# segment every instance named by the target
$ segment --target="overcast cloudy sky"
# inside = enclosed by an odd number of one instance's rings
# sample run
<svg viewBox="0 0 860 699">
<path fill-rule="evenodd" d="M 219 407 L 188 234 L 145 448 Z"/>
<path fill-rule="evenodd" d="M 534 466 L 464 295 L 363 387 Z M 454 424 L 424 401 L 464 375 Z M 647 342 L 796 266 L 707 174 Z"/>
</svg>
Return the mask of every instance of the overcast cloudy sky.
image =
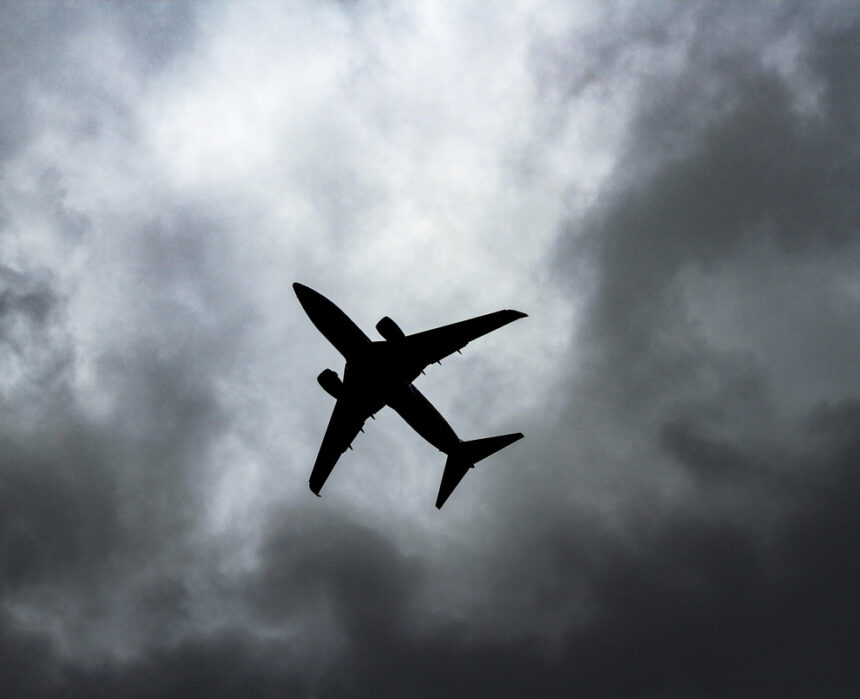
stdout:
<svg viewBox="0 0 860 699">
<path fill-rule="evenodd" d="M 860 4 L 853 2 L 487 2 L 420 0 L 175 3 L 33 2 L 0 5 L 0 692 L 7 697 L 316 696 L 844 697 L 860 693 L 860 150 Z M 464 439 L 522 430 L 527 438 L 477 465 L 440 512 L 433 507 L 445 458 L 388 410 L 360 436 L 316 499 L 306 484 L 333 403 L 314 378 L 343 361 L 305 317 L 290 287 L 296 280 L 325 293 L 368 331 L 386 314 L 409 333 L 507 307 L 530 314 L 428 371 L 417 383 Z"/>
</svg>

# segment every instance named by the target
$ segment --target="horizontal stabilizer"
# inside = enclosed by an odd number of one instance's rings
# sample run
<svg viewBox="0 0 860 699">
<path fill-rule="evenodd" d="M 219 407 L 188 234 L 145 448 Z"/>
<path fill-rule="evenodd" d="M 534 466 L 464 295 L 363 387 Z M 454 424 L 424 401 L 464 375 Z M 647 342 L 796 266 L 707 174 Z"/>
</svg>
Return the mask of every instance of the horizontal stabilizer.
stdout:
<svg viewBox="0 0 860 699">
<path fill-rule="evenodd" d="M 522 432 L 462 442 L 448 455 L 436 503 L 436 507 L 440 509 L 468 471 L 477 462 L 489 456 L 523 437 Z"/>
<path fill-rule="evenodd" d="M 514 433 L 510 434 L 478 439 L 460 443 L 458 453 L 472 464 L 476 463 L 498 451 L 523 437 L 523 433 Z"/>
</svg>

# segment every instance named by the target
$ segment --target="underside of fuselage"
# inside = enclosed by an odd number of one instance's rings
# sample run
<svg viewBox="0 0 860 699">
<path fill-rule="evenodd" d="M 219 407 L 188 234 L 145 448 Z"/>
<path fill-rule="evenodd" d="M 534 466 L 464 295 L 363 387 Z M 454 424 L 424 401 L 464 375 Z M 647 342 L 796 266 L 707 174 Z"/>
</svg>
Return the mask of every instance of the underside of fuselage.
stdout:
<svg viewBox="0 0 860 699">
<path fill-rule="evenodd" d="M 441 414 L 412 383 L 419 373 L 400 362 L 395 348 L 389 346 L 390 341 L 372 342 L 369 347 L 362 348 L 360 355 L 347 362 L 344 374 L 344 390 L 360 399 L 367 405 L 388 405 L 427 441 L 441 451 L 447 453 L 460 441 L 453 429 Z"/>
</svg>

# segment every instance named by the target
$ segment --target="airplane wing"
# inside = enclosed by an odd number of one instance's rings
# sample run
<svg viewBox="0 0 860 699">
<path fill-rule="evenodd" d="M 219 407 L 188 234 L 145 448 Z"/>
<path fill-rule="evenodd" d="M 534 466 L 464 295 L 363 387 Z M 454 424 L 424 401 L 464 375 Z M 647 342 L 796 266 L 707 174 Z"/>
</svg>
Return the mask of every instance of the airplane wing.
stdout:
<svg viewBox="0 0 860 699">
<path fill-rule="evenodd" d="M 461 349 L 473 340 L 527 315 L 521 312 L 512 310 L 503 310 L 403 337 L 404 350 L 412 363 L 422 369 L 432 363 L 436 362 Z"/>
<path fill-rule="evenodd" d="M 317 496 L 341 455 L 348 449 L 367 419 L 371 415 L 371 411 L 364 409 L 348 398 L 340 398 L 336 402 L 309 479 L 309 487 Z"/>
</svg>

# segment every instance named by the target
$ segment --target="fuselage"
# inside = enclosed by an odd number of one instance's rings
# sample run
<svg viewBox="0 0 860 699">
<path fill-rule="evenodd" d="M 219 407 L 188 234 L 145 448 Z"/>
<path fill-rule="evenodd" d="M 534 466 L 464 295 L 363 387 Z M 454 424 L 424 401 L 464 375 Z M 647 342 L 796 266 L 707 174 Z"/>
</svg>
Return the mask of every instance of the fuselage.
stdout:
<svg viewBox="0 0 860 699">
<path fill-rule="evenodd" d="M 300 302 L 313 324 L 346 359 L 343 382 L 343 398 L 357 402 L 373 414 L 386 405 L 391 407 L 426 440 L 442 452 L 449 453 L 460 441 L 453 429 L 439 412 L 412 384 L 423 368 L 406 365 L 395 340 L 371 341 L 345 313 L 332 302 L 317 292 L 296 282 L 293 287 Z"/>
</svg>

